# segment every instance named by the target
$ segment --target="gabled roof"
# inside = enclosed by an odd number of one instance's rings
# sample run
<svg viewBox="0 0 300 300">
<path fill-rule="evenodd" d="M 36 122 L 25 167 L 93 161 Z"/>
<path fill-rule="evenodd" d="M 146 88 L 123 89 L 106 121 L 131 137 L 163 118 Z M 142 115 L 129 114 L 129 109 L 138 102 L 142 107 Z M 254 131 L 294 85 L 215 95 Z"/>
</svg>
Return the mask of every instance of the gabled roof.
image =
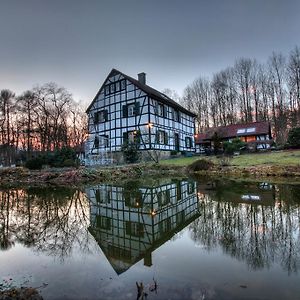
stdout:
<svg viewBox="0 0 300 300">
<path fill-rule="evenodd" d="M 91 103 L 88 107 L 86 111 L 87 112 L 89 111 L 92 105 L 97 98 L 103 88 L 105 83 L 108 79 L 108 78 L 117 74 L 120 74 L 125 78 L 131 82 L 147 94 L 152 98 L 166 104 L 178 109 L 183 112 L 193 117 L 197 116 L 183 107 L 175 101 L 166 95 L 151 87 L 145 84 L 143 84 L 136 79 L 133 78 L 115 69 L 112 69 L 112 70 L 107 77 L 96 95 Z"/>
<path fill-rule="evenodd" d="M 205 133 L 203 133 L 197 134 L 196 139 L 196 143 L 202 143 L 208 140 L 211 140 L 214 134 L 217 133 L 218 136 L 223 139 L 244 136 L 263 135 L 267 134 L 271 136 L 270 122 L 250 122 L 252 123 L 240 124 L 232 124 L 227 126 L 223 126 L 212 128 L 207 129 Z"/>
</svg>

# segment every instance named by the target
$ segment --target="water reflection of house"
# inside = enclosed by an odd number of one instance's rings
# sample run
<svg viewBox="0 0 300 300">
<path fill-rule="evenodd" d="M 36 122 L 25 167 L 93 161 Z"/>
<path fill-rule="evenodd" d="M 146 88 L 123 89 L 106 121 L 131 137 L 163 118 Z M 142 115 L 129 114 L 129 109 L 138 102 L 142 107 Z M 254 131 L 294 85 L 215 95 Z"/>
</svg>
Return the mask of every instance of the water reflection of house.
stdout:
<svg viewBox="0 0 300 300">
<path fill-rule="evenodd" d="M 250 203 L 257 203 L 267 205 L 274 205 L 275 199 L 275 186 L 269 183 L 243 182 L 236 182 L 232 183 L 231 181 L 216 181 L 212 182 L 207 182 L 197 185 L 197 191 L 199 200 L 204 199 L 208 194 L 212 200 L 222 201 Z"/>
<path fill-rule="evenodd" d="M 152 252 L 161 245 L 170 239 L 174 234 L 182 229 L 199 215 L 195 183 L 187 181 L 174 181 L 158 185 L 150 186 L 145 185 L 141 186 L 133 183 L 127 185 L 119 186 L 106 185 L 104 184 L 95 186 L 86 191 L 91 203 L 91 220 L 90 231 L 110 262 L 117 274 L 121 274 L 138 261 L 144 258 L 144 263 L 147 267 L 152 265 Z"/>
</svg>

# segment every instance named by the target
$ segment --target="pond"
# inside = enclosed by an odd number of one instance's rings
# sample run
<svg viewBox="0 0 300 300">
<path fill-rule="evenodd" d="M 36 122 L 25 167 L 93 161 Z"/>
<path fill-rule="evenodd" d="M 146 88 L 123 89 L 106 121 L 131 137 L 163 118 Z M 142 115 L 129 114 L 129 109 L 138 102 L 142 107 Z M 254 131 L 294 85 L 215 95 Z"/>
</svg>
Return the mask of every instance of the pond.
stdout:
<svg viewBox="0 0 300 300">
<path fill-rule="evenodd" d="M 83 190 L 60 188 L 35 188 L 0 190 L 0 291 L 20 286 L 37 288 L 44 299 L 135 299 L 139 296 L 150 299 L 299 299 L 300 291 L 300 185 L 286 185 L 257 182 L 239 182 L 219 180 L 195 180 L 165 178 L 142 181 L 129 181 L 118 184 L 101 184 L 87 187 Z"/>
</svg>

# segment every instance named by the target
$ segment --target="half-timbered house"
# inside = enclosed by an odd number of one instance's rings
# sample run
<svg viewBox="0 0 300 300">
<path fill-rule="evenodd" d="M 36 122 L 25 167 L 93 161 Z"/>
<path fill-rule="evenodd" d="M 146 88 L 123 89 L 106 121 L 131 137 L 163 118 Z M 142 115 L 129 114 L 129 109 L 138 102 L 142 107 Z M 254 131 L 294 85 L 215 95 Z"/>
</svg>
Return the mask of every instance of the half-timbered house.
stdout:
<svg viewBox="0 0 300 300">
<path fill-rule="evenodd" d="M 121 160 L 121 152 L 123 143 L 133 142 L 138 144 L 140 150 L 144 153 L 143 158 L 150 158 L 154 155 L 165 156 L 170 155 L 170 151 L 187 152 L 195 152 L 194 136 L 195 132 L 194 121 L 195 115 L 181 106 L 166 95 L 152 88 L 146 84 L 146 73 L 140 73 L 137 80 L 115 69 L 113 69 L 109 74 L 87 110 L 88 118 L 89 122 L 88 129 L 89 136 L 86 144 L 86 152 L 87 164 L 108 163 L 114 160 Z"/>
</svg>

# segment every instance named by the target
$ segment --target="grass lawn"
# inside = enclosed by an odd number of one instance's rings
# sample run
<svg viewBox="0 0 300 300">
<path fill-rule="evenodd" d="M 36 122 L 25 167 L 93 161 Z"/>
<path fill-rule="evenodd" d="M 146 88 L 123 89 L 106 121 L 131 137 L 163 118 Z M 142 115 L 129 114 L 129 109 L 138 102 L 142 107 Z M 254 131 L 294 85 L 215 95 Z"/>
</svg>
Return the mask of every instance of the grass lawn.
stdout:
<svg viewBox="0 0 300 300">
<path fill-rule="evenodd" d="M 236 156 L 229 159 L 229 164 L 233 166 L 244 167 L 250 166 L 265 165 L 270 165 L 289 166 L 300 165 L 300 150 L 284 150 L 286 151 L 270 152 L 263 152 L 259 153 L 247 154 Z M 218 158 L 215 156 L 192 156 L 194 157 L 172 158 L 174 159 L 161 160 L 159 164 L 165 165 L 186 166 L 199 159 L 204 159 L 213 161 L 216 164 L 220 163 L 222 158 Z"/>
</svg>

